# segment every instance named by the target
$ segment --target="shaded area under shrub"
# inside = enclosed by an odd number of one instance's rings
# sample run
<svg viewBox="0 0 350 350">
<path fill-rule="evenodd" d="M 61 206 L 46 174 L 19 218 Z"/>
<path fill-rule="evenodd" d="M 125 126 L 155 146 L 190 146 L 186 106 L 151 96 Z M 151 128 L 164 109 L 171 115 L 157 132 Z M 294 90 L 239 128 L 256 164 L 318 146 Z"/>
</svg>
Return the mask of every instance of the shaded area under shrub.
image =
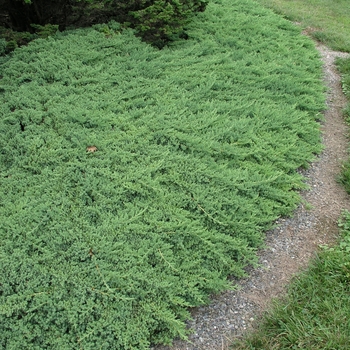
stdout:
<svg viewBox="0 0 350 350">
<path fill-rule="evenodd" d="M 204 11 L 208 0 L 106 0 L 102 1 L 92 0 L 1 0 L 0 25 L 15 31 L 34 33 L 35 26 L 57 25 L 61 31 L 69 27 L 83 27 L 105 22 L 112 19 L 121 23 L 126 27 L 133 27 L 144 40 L 161 48 L 176 35 L 181 35 L 184 27 L 195 13 L 199 11 Z"/>
</svg>

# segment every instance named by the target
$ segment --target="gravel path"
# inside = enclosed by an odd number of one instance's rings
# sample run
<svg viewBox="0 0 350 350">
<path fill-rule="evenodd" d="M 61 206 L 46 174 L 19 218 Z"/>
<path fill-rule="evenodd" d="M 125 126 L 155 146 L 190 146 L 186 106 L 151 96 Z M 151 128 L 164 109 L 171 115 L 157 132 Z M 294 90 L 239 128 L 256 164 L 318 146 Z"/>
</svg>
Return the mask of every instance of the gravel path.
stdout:
<svg viewBox="0 0 350 350">
<path fill-rule="evenodd" d="M 305 267 L 319 245 L 332 242 L 338 234 L 337 221 L 343 209 L 350 209 L 350 203 L 349 198 L 342 187 L 336 182 L 336 177 L 340 171 L 341 162 L 347 158 L 348 132 L 346 125 L 342 117 L 342 110 L 346 103 L 340 84 L 340 77 L 336 70 L 334 63 L 336 57 L 345 57 L 346 54 L 332 51 L 322 45 L 317 46 L 324 63 L 324 80 L 329 90 L 327 101 L 328 109 L 325 113 L 325 120 L 322 124 L 323 141 L 325 148 L 323 152 L 304 174 L 310 187 L 309 191 L 302 192 L 302 196 L 313 208 L 307 209 L 303 204 L 298 208 L 292 218 L 285 218 L 277 221 L 277 228 L 267 233 L 266 248 L 259 253 L 261 267 L 257 269 L 250 269 L 248 278 L 238 282 L 239 290 L 225 292 L 212 298 L 211 305 L 194 309 L 192 313 L 193 320 L 189 321 L 188 326 L 195 331 L 189 338 L 189 342 L 175 341 L 172 347 L 156 346 L 153 350 L 226 350 L 233 339 L 241 335 L 254 324 L 254 320 L 268 306 L 271 299 L 281 294 L 292 277 L 301 268 Z"/>
</svg>

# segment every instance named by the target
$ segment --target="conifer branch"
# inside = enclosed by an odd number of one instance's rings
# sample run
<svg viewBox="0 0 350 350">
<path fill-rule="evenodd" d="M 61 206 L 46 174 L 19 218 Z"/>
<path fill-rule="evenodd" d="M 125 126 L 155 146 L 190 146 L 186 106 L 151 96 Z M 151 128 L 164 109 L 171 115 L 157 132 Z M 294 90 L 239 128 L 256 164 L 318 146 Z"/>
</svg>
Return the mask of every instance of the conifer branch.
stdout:
<svg viewBox="0 0 350 350">
<path fill-rule="evenodd" d="M 210 219 L 219 224 L 224 226 L 228 226 L 227 224 L 223 223 L 216 219 L 211 215 L 207 212 L 205 210 L 201 205 L 197 203 L 198 208 L 206 214 Z"/>
<path fill-rule="evenodd" d="M 112 292 L 112 290 L 108 285 L 105 280 L 100 270 L 98 265 L 95 263 L 96 268 L 104 284 L 109 291 Z"/>
<path fill-rule="evenodd" d="M 171 269 L 177 272 L 179 271 L 171 265 L 165 258 L 159 248 L 158 250 L 163 260 L 168 264 Z"/>
</svg>

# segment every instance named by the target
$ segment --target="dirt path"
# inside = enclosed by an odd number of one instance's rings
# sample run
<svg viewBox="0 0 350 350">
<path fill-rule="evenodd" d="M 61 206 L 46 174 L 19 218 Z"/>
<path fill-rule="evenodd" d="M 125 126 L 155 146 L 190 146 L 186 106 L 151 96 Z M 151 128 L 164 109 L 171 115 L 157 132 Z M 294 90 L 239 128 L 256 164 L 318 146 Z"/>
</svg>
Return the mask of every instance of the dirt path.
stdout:
<svg viewBox="0 0 350 350">
<path fill-rule="evenodd" d="M 304 173 L 311 190 L 302 193 L 303 198 L 312 206 L 309 210 L 303 204 L 298 208 L 293 218 L 281 219 L 277 222 L 278 227 L 267 234 L 267 248 L 260 253 L 261 268 L 249 271 L 249 278 L 239 282 L 239 290 L 225 292 L 215 297 L 209 306 L 195 309 L 192 314 L 193 320 L 187 324 L 196 332 L 190 336 L 190 342 L 176 341 L 172 347 L 154 347 L 158 350 L 218 350 L 227 349 L 232 339 L 240 335 L 253 324 L 254 320 L 269 304 L 272 298 L 281 294 L 289 281 L 297 271 L 306 266 L 309 260 L 313 256 L 319 245 L 332 242 L 338 234 L 337 221 L 343 209 L 350 209 L 350 202 L 349 197 L 341 186 L 336 182 L 336 178 L 340 171 L 341 163 L 347 158 L 348 132 L 346 125 L 342 117 L 342 110 L 346 103 L 340 84 L 340 77 L 336 70 L 334 63 L 336 57 L 345 57 L 346 54 L 332 51 L 318 44 L 318 49 L 321 54 L 324 65 L 325 82 L 329 90 L 327 101 L 328 109 L 325 113 L 325 120 L 322 124 L 323 141 L 326 148 L 315 163 Z"/>
</svg>

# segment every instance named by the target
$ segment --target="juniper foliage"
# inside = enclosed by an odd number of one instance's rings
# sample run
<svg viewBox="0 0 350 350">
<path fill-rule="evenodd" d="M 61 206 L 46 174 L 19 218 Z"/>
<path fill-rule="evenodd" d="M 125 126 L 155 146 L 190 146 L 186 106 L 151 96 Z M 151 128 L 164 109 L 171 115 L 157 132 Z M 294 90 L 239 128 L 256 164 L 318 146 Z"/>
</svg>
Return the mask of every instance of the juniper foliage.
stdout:
<svg viewBox="0 0 350 350">
<path fill-rule="evenodd" d="M 5 349 L 147 349 L 153 343 L 170 343 L 175 336 L 186 337 L 185 321 L 189 316 L 188 308 L 207 303 L 209 295 L 231 287 L 227 275 L 244 276 L 244 266 L 256 263 L 256 249 L 263 244 L 264 233 L 279 216 L 289 214 L 298 205 L 299 197 L 295 190 L 304 187 L 302 177 L 295 170 L 307 164 L 320 149 L 319 112 L 324 106 L 320 62 L 312 43 L 291 24 L 248 0 L 219 0 L 211 4 L 188 29 L 193 39 L 176 43 L 160 51 L 140 42 L 130 30 L 120 34 L 116 23 L 62 33 L 47 39 L 39 39 L 19 49 L 1 63 L 0 98 L 0 266 L 0 347 Z"/>
</svg>

